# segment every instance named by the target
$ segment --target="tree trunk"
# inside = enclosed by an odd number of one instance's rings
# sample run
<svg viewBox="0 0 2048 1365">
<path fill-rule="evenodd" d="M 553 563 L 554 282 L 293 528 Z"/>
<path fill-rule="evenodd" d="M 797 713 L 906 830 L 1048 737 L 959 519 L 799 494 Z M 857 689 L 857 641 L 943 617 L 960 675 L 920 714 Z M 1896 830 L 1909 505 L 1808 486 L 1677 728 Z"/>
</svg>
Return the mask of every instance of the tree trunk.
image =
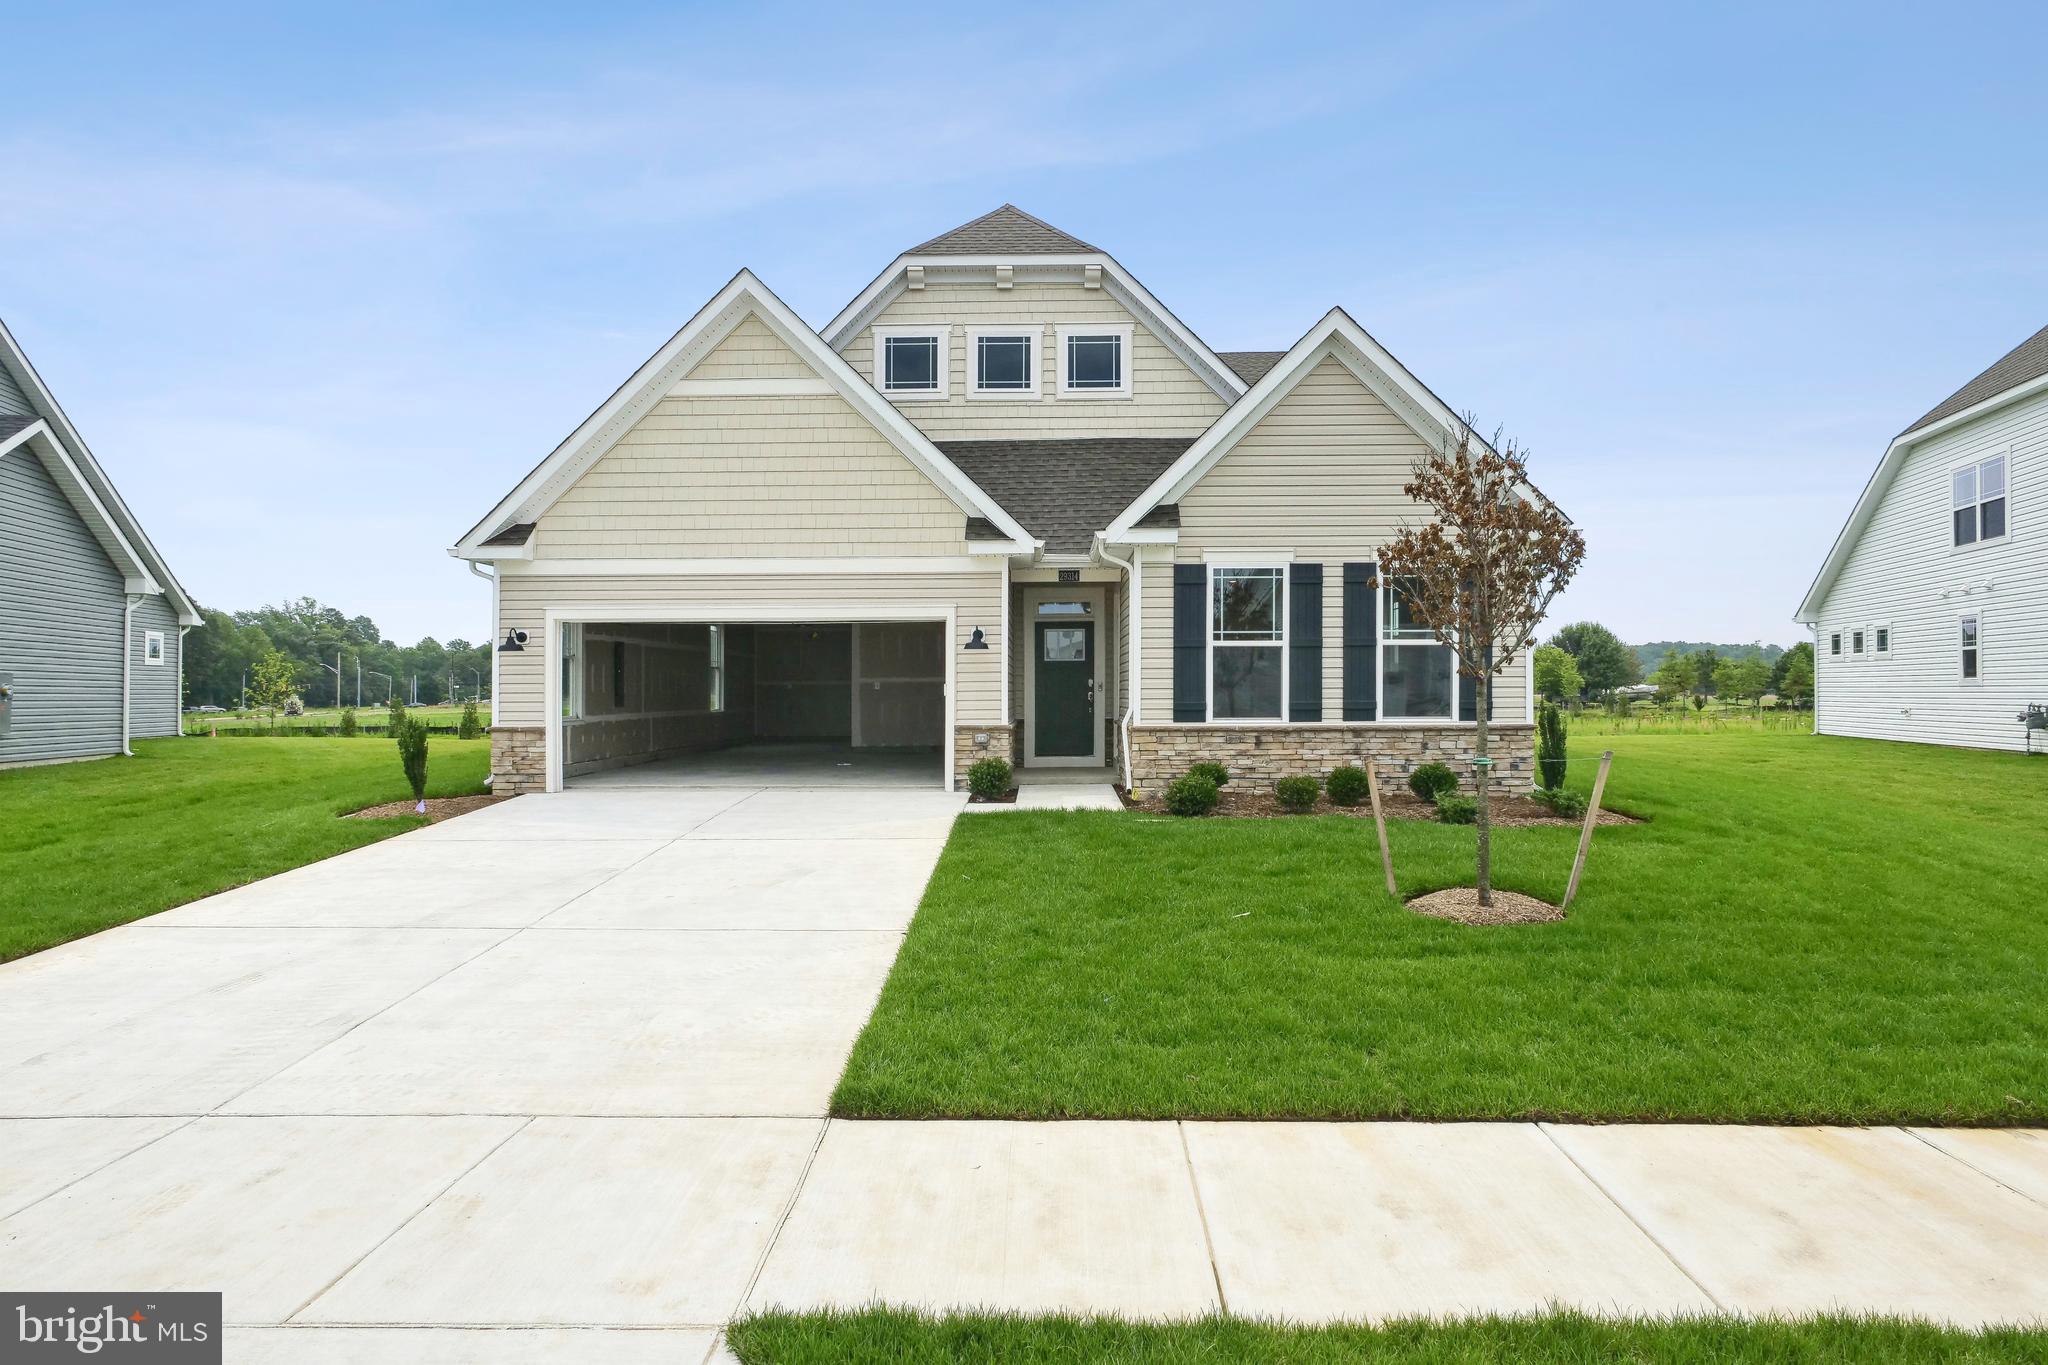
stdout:
<svg viewBox="0 0 2048 1365">
<path fill-rule="evenodd" d="M 1490 855 L 1490 824 L 1491 770 L 1488 721 L 1490 676 L 1483 675 L 1475 680 L 1477 803 L 1476 830 L 1477 841 L 1476 880 L 1478 901 L 1481 906 L 1491 906 Z"/>
</svg>

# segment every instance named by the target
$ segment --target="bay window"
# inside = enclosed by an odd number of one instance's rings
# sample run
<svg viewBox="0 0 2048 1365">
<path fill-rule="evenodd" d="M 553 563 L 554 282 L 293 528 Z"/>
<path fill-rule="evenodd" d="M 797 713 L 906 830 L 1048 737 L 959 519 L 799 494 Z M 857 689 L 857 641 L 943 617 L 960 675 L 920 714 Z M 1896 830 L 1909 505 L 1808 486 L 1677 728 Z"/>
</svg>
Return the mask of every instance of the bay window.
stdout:
<svg viewBox="0 0 2048 1365">
<path fill-rule="evenodd" d="M 1280 720 L 1286 713 L 1286 571 L 1281 566 L 1211 568 L 1210 714 L 1211 720 Z"/>
<path fill-rule="evenodd" d="M 1390 579 L 1385 582 L 1381 655 L 1381 718 L 1451 720 L 1456 716 L 1456 681 L 1453 652 L 1436 640 L 1432 631 L 1415 613 L 1407 585 L 1413 580 Z"/>
</svg>

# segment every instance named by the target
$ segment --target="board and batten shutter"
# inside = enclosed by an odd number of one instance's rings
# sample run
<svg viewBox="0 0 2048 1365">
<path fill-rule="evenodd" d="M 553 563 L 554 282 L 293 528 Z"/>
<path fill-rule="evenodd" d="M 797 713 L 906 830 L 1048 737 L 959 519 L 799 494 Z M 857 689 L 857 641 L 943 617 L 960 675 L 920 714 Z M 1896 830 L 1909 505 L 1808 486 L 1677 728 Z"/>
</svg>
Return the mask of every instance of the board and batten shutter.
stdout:
<svg viewBox="0 0 2048 1365">
<path fill-rule="evenodd" d="M 1376 721 L 1378 628 L 1376 618 L 1376 591 L 1372 586 L 1377 566 L 1371 562 L 1348 562 L 1342 566 L 1342 717 L 1344 721 Z"/>
<path fill-rule="evenodd" d="M 1175 563 L 1173 583 L 1173 720 L 1177 723 L 1206 721 L 1207 716 L 1205 667 L 1207 650 L 1206 596 L 1207 566 L 1200 563 Z"/>
<path fill-rule="evenodd" d="M 1322 620 L 1323 566 L 1319 563 L 1292 563 L 1289 567 L 1289 628 L 1288 632 L 1289 720 L 1297 722 L 1319 722 L 1322 718 L 1321 678 L 1323 653 Z"/>
</svg>

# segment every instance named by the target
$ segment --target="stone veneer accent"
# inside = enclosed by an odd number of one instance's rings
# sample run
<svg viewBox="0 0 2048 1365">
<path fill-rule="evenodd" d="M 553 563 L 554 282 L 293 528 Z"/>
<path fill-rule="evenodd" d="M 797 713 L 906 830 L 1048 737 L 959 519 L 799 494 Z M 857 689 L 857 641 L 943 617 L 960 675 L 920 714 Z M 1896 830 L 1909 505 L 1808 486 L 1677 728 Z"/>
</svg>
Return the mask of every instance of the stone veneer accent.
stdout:
<svg viewBox="0 0 2048 1365">
<path fill-rule="evenodd" d="M 543 792 L 546 783 L 545 728 L 538 726 L 494 726 L 490 727 L 491 747 L 492 793 L 499 795 L 513 795 Z"/>
<path fill-rule="evenodd" d="M 954 790 L 966 791 L 966 772 L 971 764 L 985 757 L 1002 757 L 1016 767 L 1021 749 L 1022 720 L 1008 724 L 956 725 L 954 739 Z"/>
<path fill-rule="evenodd" d="M 1438 761 L 1452 766 L 1468 789 L 1472 787 L 1475 728 L 1470 725 L 1327 724 L 1230 726 L 1206 725 L 1135 726 L 1131 732 L 1132 782 L 1141 791 L 1164 784 L 1200 760 L 1221 761 L 1231 772 L 1233 785 L 1269 787 L 1276 778 L 1300 773 L 1324 778 L 1331 768 L 1347 763 L 1362 766 L 1368 756 L 1376 761 L 1383 791 L 1403 790 L 1408 773 L 1425 762 Z M 1523 792 L 1534 789 L 1533 725 L 1497 723 L 1488 726 L 1495 785 L 1500 790 Z"/>
</svg>

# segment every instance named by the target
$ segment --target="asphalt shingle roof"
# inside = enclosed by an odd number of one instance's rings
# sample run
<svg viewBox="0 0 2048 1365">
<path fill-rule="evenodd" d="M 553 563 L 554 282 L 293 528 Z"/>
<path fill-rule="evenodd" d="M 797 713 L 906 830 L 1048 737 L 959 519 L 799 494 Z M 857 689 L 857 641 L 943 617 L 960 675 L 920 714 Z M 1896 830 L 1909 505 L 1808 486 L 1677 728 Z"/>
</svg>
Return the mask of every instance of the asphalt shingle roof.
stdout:
<svg viewBox="0 0 2048 1365">
<path fill-rule="evenodd" d="M 516 523 L 505 528 L 481 543 L 486 546 L 498 546 L 515 547 L 524 545 L 530 537 L 535 528 L 535 523 Z"/>
<path fill-rule="evenodd" d="M 1256 384 L 1280 360 L 1285 356 L 1286 351 L 1245 351 L 1241 352 L 1217 352 L 1218 357 L 1248 384 Z"/>
<path fill-rule="evenodd" d="M 1906 429 L 1907 434 L 1980 403 L 2014 387 L 2048 375 L 2048 327 L 2043 327 Z"/>
<path fill-rule="evenodd" d="M 935 442 L 946 456 L 1053 553 L 1083 553 L 1089 549 L 1094 532 L 1105 528 L 1193 443 L 1193 437 L 1172 438 L 1101 438 Z"/>
<path fill-rule="evenodd" d="M 909 255 L 1050 255 L 1097 252 L 1095 248 L 1006 203 L 997 209 L 910 249 Z"/>
</svg>

